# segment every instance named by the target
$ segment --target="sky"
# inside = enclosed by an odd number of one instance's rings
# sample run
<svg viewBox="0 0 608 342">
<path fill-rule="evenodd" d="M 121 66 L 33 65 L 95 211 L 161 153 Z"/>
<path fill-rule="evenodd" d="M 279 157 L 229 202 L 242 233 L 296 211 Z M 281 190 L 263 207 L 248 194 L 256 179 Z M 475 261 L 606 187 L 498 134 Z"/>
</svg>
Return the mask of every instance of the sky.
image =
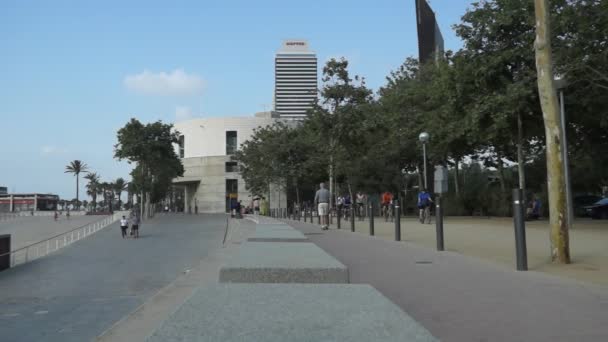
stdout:
<svg viewBox="0 0 608 342">
<path fill-rule="evenodd" d="M 117 130 L 133 117 L 145 122 L 160 120 L 168 122 L 196 117 L 248 116 L 257 112 L 271 109 L 274 83 L 274 55 L 285 38 L 307 39 L 317 55 L 320 66 L 331 57 L 344 57 L 349 60 L 351 73 L 366 77 L 368 86 L 376 90 L 385 83 L 385 77 L 411 56 L 418 57 L 414 0 L 314 0 L 132 1 L 56 1 L 2 0 L 0 6 L 0 186 L 7 186 L 10 192 L 55 193 L 66 199 L 75 198 L 75 181 L 72 175 L 63 173 L 70 160 L 80 159 L 107 182 L 122 177 L 128 180 L 131 165 L 113 159 Z M 431 0 L 431 5 L 436 13 L 447 49 L 457 50 L 462 45 L 452 29 L 473 1 L 461 0 Z M 84 181 L 79 192 L 84 195 Z"/>
</svg>

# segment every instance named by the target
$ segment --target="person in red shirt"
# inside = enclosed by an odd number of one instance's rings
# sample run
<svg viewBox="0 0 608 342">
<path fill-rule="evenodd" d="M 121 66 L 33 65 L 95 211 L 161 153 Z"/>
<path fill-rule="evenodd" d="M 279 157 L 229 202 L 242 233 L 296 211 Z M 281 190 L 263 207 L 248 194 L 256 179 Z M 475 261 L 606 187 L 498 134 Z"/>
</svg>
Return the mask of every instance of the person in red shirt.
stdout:
<svg viewBox="0 0 608 342">
<path fill-rule="evenodd" d="M 387 191 L 382 194 L 382 205 L 384 206 L 392 204 L 393 199 L 393 195 L 391 192 Z"/>
</svg>

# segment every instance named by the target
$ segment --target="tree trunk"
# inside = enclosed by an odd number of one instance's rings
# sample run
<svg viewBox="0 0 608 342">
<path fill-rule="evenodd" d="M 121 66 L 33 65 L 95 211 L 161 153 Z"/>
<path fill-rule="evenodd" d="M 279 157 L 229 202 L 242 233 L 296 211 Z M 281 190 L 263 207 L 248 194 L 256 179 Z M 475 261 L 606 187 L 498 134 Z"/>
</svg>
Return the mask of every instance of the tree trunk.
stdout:
<svg viewBox="0 0 608 342">
<path fill-rule="evenodd" d="M 570 263 L 568 224 L 566 205 L 564 166 L 562 161 L 560 119 L 556 91 L 554 83 L 549 12 L 549 0 L 535 0 L 536 36 L 535 46 L 537 77 L 539 96 L 543 113 L 546 141 L 547 174 L 551 233 L 551 256 L 553 261 L 565 264 Z"/>
<path fill-rule="evenodd" d="M 506 188 L 504 176 L 504 168 L 502 159 L 500 155 L 498 155 L 497 168 L 498 168 L 499 182 L 500 186 L 499 207 L 502 209 L 498 211 L 502 217 L 508 215 L 509 210 L 509 206 L 506 199 Z"/>
<path fill-rule="evenodd" d="M 330 211 L 333 208 L 334 204 L 335 189 L 334 186 L 334 177 L 333 172 L 334 174 L 333 160 L 333 156 L 330 156 L 329 175 L 329 184 L 330 200 L 329 207 Z"/>
<path fill-rule="evenodd" d="M 521 112 L 517 115 L 518 137 L 517 150 L 518 166 L 519 188 L 521 189 L 524 197 L 525 202 L 527 198 L 525 188 L 526 190 L 525 181 L 525 163 L 523 153 L 523 140 L 524 142 L 523 133 L 523 128 L 522 117 Z"/>
<path fill-rule="evenodd" d="M 76 202 L 78 203 L 76 203 L 78 206 L 79 198 L 79 175 L 77 172 L 76 177 Z"/>
<path fill-rule="evenodd" d="M 457 157 L 455 160 L 454 180 L 455 188 L 455 192 L 457 197 L 460 197 L 460 193 L 459 176 L 459 160 Z"/>
<path fill-rule="evenodd" d="M 296 196 L 296 203 L 297 203 L 299 207 L 300 205 L 300 193 L 299 188 L 298 181 L 296 178 L 295 182 Z"/>
</svg>

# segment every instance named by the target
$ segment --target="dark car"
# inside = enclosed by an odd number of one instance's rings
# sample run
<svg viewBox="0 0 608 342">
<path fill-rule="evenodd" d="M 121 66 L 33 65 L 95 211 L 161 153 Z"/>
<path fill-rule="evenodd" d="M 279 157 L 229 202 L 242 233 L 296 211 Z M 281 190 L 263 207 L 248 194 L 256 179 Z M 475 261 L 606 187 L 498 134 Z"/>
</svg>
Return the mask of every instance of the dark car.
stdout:
<svg viewBox="0 0 608 342">
<path fill-rule="evenodd" d="M 586 207 L 586 209 L 590 216 L 594 219 L 608 219 L 608 198 L 604 198 L 591 205 Z"/>
<path fill-rule="evenodd" d="M 593 195 L 578 195 L 573 198 L 574 216 L 590 216 L 586 208 L 593 205 L 597 202 L 603 198 L 601 196 Z"/>
</svg>

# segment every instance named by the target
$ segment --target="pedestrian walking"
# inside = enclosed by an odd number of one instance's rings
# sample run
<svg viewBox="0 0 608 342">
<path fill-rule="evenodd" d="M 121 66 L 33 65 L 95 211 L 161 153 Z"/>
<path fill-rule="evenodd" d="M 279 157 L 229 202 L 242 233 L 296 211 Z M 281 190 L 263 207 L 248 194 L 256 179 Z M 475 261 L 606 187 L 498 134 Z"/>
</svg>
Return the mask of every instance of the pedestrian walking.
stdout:
<svg viewBox="0 0 608 342">
<path fill-rule="evenodd" d="M 253 201 L 254 213 L 257 217 L 260 213 L 260 199 L 259 197 L 255 197 Z"/>
<path fill-rule="evenodd" d="M 127 234 L 128 225 L 128 221 L 125 216 L 122 216 L 122 218 L 120 221 L 120 225 L 122 238 L 126 238 Z"/>
<path fill-rule="evenodd" d="M 131 233 L 135 239 L 139 237 L 139 233 L 140 219 L 137 215 L 133 217 L 132 222 L 131 229 Z"/>
<path fill-rule="evenodd" d="M 329 211 L 329 203 L 330 195 L 329 191 L 325 188 L 325 184 L 320 182 L 320 189 L 315 193 L 314 203 L 317 207 L 319 216 L 321 221 L 321 226 L 323 230 L 328 230 L 328 225 L 329 217 L 328 219 Z"/>
</svg>

